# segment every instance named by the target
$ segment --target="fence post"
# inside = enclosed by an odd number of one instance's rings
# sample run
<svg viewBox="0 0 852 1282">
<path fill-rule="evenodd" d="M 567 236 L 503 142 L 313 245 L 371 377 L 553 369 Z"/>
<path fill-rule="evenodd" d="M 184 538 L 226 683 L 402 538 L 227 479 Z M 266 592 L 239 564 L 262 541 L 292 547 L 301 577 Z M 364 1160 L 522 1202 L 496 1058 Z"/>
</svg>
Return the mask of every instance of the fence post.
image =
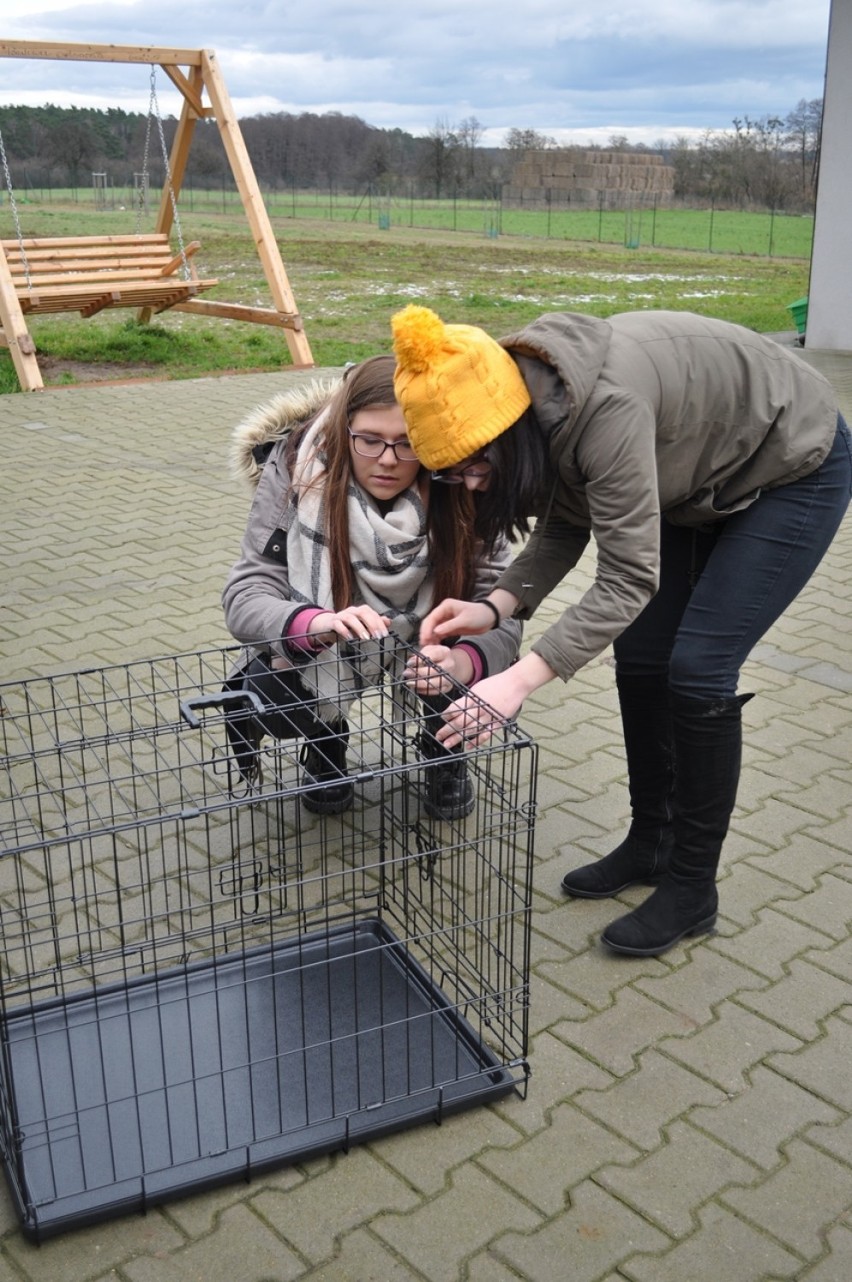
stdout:
<svg viewBox="0 0 852 1282">
<path fill-rule="evenodd" d="M 770 212 L 769 246 L 768 251 L 768 255 L 771 259 L 773 256 L 774 242 L 774 228 L 775 210 L 773 206 Z"/>
<path fill-rule="evenodd" d="M 715 200 L 711 198 L 708 244 L 708 251 L 712 253 L 713 251 L 713 226 L 714 222 Z"/>
</svg>

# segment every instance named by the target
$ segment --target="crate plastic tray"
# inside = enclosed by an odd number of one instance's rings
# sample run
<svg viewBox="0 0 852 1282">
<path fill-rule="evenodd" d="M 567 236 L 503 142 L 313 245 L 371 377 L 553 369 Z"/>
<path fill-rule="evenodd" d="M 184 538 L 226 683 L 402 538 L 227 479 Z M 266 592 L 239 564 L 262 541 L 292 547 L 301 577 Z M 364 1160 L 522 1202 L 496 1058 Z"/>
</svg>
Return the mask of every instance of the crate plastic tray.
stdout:
<svg viewBox="0 0 852 1282">
<path fill-rule="evenodd" d="M 149 1205 L 271 1167 L 340 1148 L 512 1091 L 513 1074 L 496 1062 L 464 1019 L 381 922 L 369 920 L 243 954 L 173 971 L 63 1002 L 45 1003 L 7 1021 L 8 1054 L 23 1136 L 21 1159 L 29 1204 L 19 1208 L 25 1233 L 39 1237 Z"/>
</svg>

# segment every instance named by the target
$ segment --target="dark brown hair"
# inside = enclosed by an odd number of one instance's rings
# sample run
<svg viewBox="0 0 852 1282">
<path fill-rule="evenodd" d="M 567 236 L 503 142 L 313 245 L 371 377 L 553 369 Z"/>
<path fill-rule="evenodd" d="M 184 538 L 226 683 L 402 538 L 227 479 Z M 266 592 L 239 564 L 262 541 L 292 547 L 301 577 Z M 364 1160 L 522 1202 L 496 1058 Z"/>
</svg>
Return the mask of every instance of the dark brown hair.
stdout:
<svg viewBox="0 0 852 1282">
<path fill-rule="evenodd" d="M 513 425 L 490 442 L 484 455 L 492 465 L 491 477 L 487 490 L 476 494 L 475 533 L 486 547 L 493 547 L 502 537 L 510 540 L 524 538 L 531 532 L 531 518 L 541 516 L 543 503 L 552 484 L 552 473 L 545 440 L 531 406 Z"/>
<path fill-rule="evenodd" d="M 353 417 L 363 409 L 396 405 L 393 378 L 396 361 L 390 354 L 369 358 L 348 370 L 324 410 L 323 448 L 326 458 L 326 469 L 316 482 L 324 487 L 325 534 L 328 541 L 333 602 L 337 610 L 343 609 L 353 601 L 354 576 L 350 556 L 347 492 L 351 477 L 351 461 L 348 428 Z M 426 526 L 433 581 L 433 605 L 447 597 L 467 598 L 473 591 L 477 552 L 472 495 L 464 487 L 430 484 Z M 291 474 L 299 443 L 311 421 L 293 431 L 288 443 L 287 459 Z"/>
</svg>

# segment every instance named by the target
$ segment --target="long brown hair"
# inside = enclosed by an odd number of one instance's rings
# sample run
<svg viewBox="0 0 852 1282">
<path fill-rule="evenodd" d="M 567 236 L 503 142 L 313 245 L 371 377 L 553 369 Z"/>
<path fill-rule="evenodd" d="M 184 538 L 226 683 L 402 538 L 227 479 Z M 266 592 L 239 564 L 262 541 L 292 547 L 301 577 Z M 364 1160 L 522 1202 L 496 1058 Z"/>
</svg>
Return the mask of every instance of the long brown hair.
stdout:
<svg viewBox="0 0 852 1282">
<path fill-rule="evenodd" d="M 353 417 L 363 409 L 396 405 L 393 378 L 396 363 L 393 355 L 381 355 L 369 358 L 348 370 L 326 406 L 322 446 L 326 460 L 325 472 L 317 479 L 324 489 L 325 534 L 328 544 L 333 602 L 339 611 L 352 603 L 355 576 L 351 565 L 347 497 L 352 472 L 348 428 Z M 433 605 L 447 597 L 467 597 L 473 591 L 477 543 L 474 527 L 474 506 L 472 496 L 464 486 L 443 486 L 430 484 L 426 526 L 433 584 Z M 287 460 L 291 474 L 299 444 L 311 422 L 295 430 L 288 441 Z"/>
</svg>

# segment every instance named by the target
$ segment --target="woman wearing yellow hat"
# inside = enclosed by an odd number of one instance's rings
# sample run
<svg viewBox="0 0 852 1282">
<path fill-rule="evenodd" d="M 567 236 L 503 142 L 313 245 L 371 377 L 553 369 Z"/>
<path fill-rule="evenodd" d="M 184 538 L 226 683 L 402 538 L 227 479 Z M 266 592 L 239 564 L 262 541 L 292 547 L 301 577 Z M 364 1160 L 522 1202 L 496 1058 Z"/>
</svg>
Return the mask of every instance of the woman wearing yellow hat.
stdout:
<svg viewBox="0 0 852 1282">
<path fill-rule="evenodd" d="M 741 706 L 750 696 L 736 693 L 740 668 L 754 645 L 802 589 L 831 542 L 849 502 L 852 477 L 849 434 L 829 383 L 793 351 L 739 326 L 687 313 L 639 311 L 601 319 L 575 314 L 548 314 L 499 343 L 476 326 L 445 324 L 428 308 L 409 306 L 393 318 L 396 390 L 413 448 L 436 479 L 476 490 L 477 529 L 486 544 L 501 536 L 532 535 L 484 601 L 444 600 L 422 622 L 421 645 L 461 632 L 485 632 L 508 617 L 527 618 L 576 564 L 590 538 L 596 542 L 595 582 L 512 667 L 477 684 L 476 695 L 506 718 L 516 715 L 527 695 L 558 677 L 565 681 L 612 642 L 627 759 L 632 819 L 626 838 L 601 860 L 566 873 L 561 885 L 573 897 L 604 898 L 638 882 L 657 886 L 637 909 L 607 926 L 602 939 L 613 951 L 658 956 L 685 936 L 713 930 L 717 913 L 716 871 L 736 796 L 741 756 Z M 443 743 L 484 740 L 490 728 L 463 698 L 444 711 Z"/>
</svg>

